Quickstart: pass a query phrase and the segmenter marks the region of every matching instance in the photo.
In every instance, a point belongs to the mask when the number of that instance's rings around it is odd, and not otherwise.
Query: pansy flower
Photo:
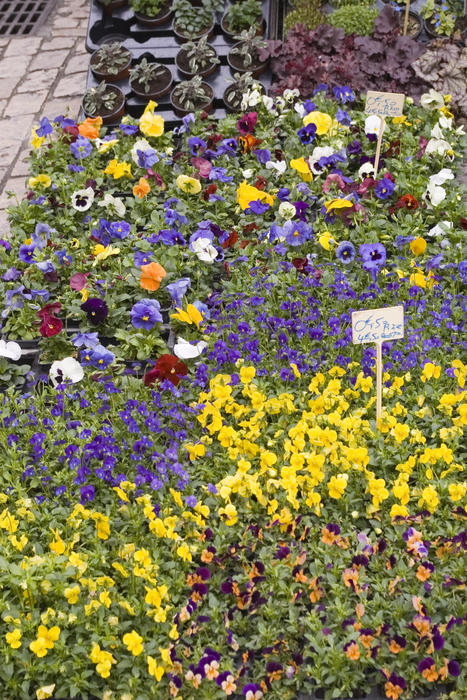
[[[188,372],[187,366],[174,355],[164,354],[157,360],[153,368],[145,373],[144,378],[144,382],[147,386],[151,386],[157,380],[169,380],[175,387],[179,384],[181,377],[185,376]]]
[[[107,305],[105,301],[99,298],[95,297],[90,297],[85,303],[80,306],[86,312],[88,319],[92,324],[97,325],[103,322],[107,317],[108,313],[108,309]]]
[[[80,211],[87,211],[91,207],[95,197],[94,190],[90,187],[75,191],[72,195],[71,200],[72,206],[75,210]]]
[[[158,301],[151,299],[143,299],[134,304],[130,312],[132,324],[135,328],[149,330],[153,328],[156,323],[161,323],[163,320],[160,310],[160,305]]]

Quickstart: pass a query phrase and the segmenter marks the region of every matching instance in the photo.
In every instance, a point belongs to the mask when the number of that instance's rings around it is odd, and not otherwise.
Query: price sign
[[[365,112],[383,117],[389,116],[394,117],[400,116],[403,114],[403,110],[405,95],[401,93],[380,92],[374,91],[368,91],[366,97]]]
[[[403,305],[372,310],[363,310],[352,313],[352,339],[354,344],[359,344],[371,342],[378,343],[391,340],[403,338],[404,334],[404,314]]]
[[[376,357],[376,378],[377,398],[376,407],[377,423],[378,425],[382,412],[382,342],[403,338],[404,334],[404,311],[403,306],[390,307],[368,310],[357,311],[352,313],[352,339],[354,344],[363,344],[371,342],[375,343],[377,352]]]
[[[382,140],[385,124],[385,116],[395,117],[402,116],[405,97],[403,93],[395,93],[371,91],[367,91],[365,108],[365,112],[380,117],[380,126],[378,136],[374,168],[374,176],[376,180],[378,170],[381,150]]]

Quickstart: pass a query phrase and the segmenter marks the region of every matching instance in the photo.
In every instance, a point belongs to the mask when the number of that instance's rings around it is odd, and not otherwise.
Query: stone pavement
[[[85,86],[89,55],[84,48],[90,0],[56,0],[55,8],[34,35],[0,37],[0,238],[9,232],[6,207],[17,202],[7,197],[7,192],[11,190],[20,200],[25,193],[32,126],[38,125],[42,116],[54,117],[68,112],[69,116],[77,117]]]

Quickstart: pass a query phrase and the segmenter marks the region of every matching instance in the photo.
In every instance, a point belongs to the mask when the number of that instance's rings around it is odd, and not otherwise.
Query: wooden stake
[[[382,141],[383,134],[385,126],[385,117],[381,115],[380,120],[380,125],[378,137],[374,168],[374,177],[376,180],[379,164],[380,156]]]
[[[408,24],[410,7],[410,0],[406,0],[406,5],[404,21],[403,30],[404,37],[407,33]]]
[[[376,357],[376,373],[377,393],[376,412],[377,424],[378,428],[381,417],[382,411],[382,343],[378,342],[376,345],[377,354]]]

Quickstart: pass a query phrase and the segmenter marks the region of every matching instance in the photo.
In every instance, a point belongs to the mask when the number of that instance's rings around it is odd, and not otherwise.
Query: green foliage
[[[359,5],[344,6],[334,11],[328,18],[328,23],[336,27],[342,28],[348,34],[355,33],[361,35],[369,35],[373,28],[374,23],[379,11],[375,8],[370,8],[365,4],[357,4]]]
[[[288,14],[285,20],[284,27],[285,35],[295,25],[298,23],[305,25],[309,29],[314,29],[319,25],[325,23],[326,19],[326,15],[322,13],[320,0],[299,0],[296,5],[294,10]]]

